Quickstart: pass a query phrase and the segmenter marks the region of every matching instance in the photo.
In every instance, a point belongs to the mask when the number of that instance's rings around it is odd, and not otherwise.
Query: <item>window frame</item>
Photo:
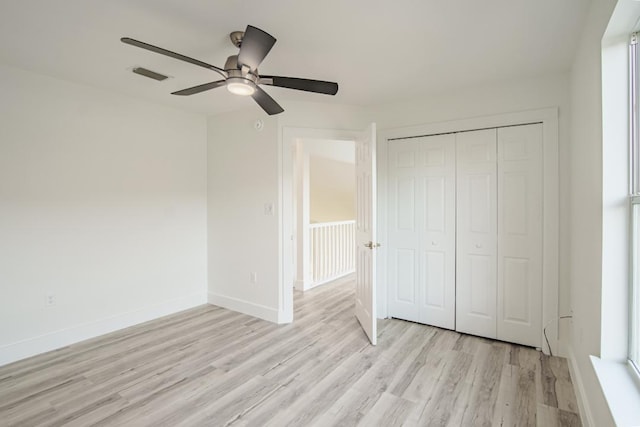
[[[635,32],[631,34],[629,45],[629,186],[629,261],[629,318],[628,361],[640,376],[640,211],[640,135],[639,131],[640,123],[640,109],[638,103],[640,96],[640,54],[638,44],[640,32]]]
[[[640,376],[640,261],[640,255],[640,195],[631,195],[629,204],[630,220],[630,278],[629,301],[629,342],[628,361]]]

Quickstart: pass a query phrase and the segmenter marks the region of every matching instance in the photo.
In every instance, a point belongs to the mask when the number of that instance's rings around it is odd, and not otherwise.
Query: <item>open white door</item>
[[[358,320],[372,344],[375,345],[377,340],[376,313],[376,283],[375,248],[380,245],[376,243],[376,216],[375,212],[376,200],[376,129],[375,124],[371,124],[369,128],[355,141],[356,157],[355,165],[356,175],[356,296],[355,313]]]

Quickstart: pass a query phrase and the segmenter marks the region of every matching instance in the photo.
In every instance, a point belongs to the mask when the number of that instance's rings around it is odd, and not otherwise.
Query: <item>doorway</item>
[[[278,323],[293,323],[293,291],[295,286],[297,261],[296,242],[297,226],[295,204],[296,150],[297,146],[305,141],[341,141],[347,143],[355,141],[359,135],[357,131],[284,127],[282,131],[281,157],[282,161],[282,174],[281,203],[282,211],[280,227],[280,242],[281,256],[280,275]]]
[[[295,250],[294,254],[295,290],[304,292],[355,272],[355,167],[355,148],[354,141],[317,139],[301,139],[296,142],[294,153],[294,215],[295,227],[294,240]]]
[[[295,148],[298,143],[305,140],[355,141],[356,217],[355,247],[356,283],[356,302],[355,315],[372,344],[376,344],[376,280],[375,249],[379,246],[375,240],[376,234],[376,129],[374,123],[361,131],[350,131],[323,129],[291,128],[282,128],[281,155],[282,163],[281,176],[280,255],[281,253],[278,323],[289,323],[293,321],[293,294],[296,263],[295,249],[296,233],[294,186],[295,178]]]

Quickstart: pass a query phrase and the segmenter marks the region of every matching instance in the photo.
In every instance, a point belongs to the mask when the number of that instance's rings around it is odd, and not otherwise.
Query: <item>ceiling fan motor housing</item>
[[[228,57],[224,67],[228,75],[226,81],[227,89],[234,94],[243,95],[250,95],[255,92],[258,78],[256,69],[256,74],[252,73],[248,67],[239,67],[236,54]]]
[[[227,58],[224,68],[227,73],[229,77],[241,77],[251,81],[255,83],[257,80],[259,75],[257,69],[252,71],[249,67],[243,66],[238,65],[238,55],[232,55]]]

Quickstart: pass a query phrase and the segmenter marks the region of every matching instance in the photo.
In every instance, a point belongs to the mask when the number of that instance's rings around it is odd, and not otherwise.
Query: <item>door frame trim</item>
[[[378,313],[379,317],[388,317],[388,303],[389,299],[387,281],[387,208],[388,184],[387,177],[388,147],[390,140],[447,133],[538,123],[543,123],[543,267],[542,323],[543,327],[559,317],[559,176],[558,107],[546,108],[425,124],[378,131],[377,146],[377,168],[378,190],[377,210],[378,214],[378,240],[383,244],[377,253]],[[547,330],[549,342],[555,354],[562,354],[558,339],[559,326],[557,322]],[[549,354],[549,350],[542,336],[543,345],[542,349],[545,354]]]

